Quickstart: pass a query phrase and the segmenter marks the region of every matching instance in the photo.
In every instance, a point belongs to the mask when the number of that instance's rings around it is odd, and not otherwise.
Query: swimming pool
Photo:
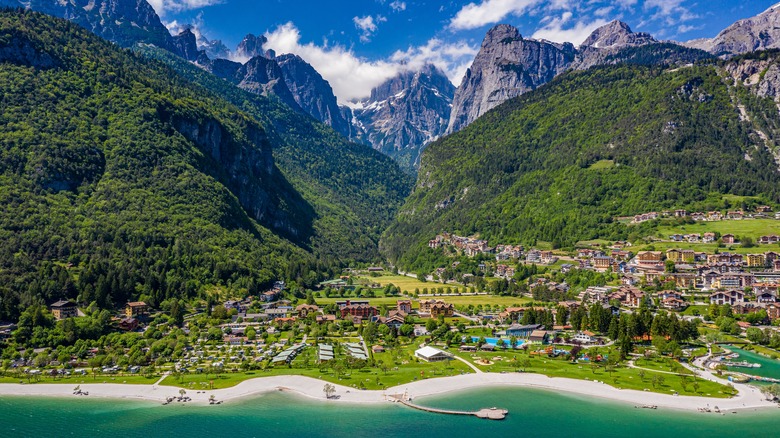
[[[496,346],[499,339],[502,338],[484,337],[486,343]],[[524,340],[516,339],[516,348],[521,347],[525,342]],[[504,343],[505,343],[505,347],[510,348],[510,339],[503,339]],[[471,338],[471,342],[476,342],[481,338],[472,336]]]

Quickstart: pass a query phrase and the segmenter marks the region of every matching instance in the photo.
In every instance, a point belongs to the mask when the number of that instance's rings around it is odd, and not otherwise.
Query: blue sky
[[[280,53],[293,52],[310,62],[331,84],[341,102],[366,96],[371,88],[404,68],[414,68],[425,62],[432,62],[444,70],[455,84],[459,83],[488,29],[497,23],[508,23],[518,27],[524,36],[580,44],[594,28],[615,19],[625,21],[636,31],[649,32],[659,39],[687,40],[713,36],[736,20],[757,15],[778,1],[768,0],[470,0],[433,1],[427,0],[340,0],[336,1],[292,0],[149,0],[168,27],[175,31],[185,24],[192,24],[203,38],[221,40],[232,50],[247,33],[267,34],[270,47]]]

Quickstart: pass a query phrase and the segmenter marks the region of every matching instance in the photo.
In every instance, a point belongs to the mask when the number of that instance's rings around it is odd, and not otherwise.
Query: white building
[[[594,343],[595,339],[592,333],[588,332],[578,332],[571,340],[576,341],[583,344],[587,344]]]
[[[429,346],[425,346],[415,351],[415,356],[427,362],[434,362],[448,360],[453,359],[451,354],[435,348]]]

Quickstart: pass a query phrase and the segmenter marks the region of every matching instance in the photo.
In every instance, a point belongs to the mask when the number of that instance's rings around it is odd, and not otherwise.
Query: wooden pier
[[[457,411],[440,409],[421,406],[410,402],[405,396],[389,396],[394,400],[414,409],[435,413],[450,415],[455,415],[474,416],[481,419],[502,420],[506,418],[508,411],[504,409],[492,408],[487,408],[476,411]]]

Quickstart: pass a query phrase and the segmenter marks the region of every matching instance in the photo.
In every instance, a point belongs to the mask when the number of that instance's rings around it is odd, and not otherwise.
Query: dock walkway
[[[458,411],[433,408],[421,406],[410,402],[402,396],[391,396],[391,398],[411,408],[428,412],[451,415],[455,415],[474,416],[478,418],[496,420],[502,420],[506,418],[508,411],[504,409],[492,408],[487,408],[476,411]]]

